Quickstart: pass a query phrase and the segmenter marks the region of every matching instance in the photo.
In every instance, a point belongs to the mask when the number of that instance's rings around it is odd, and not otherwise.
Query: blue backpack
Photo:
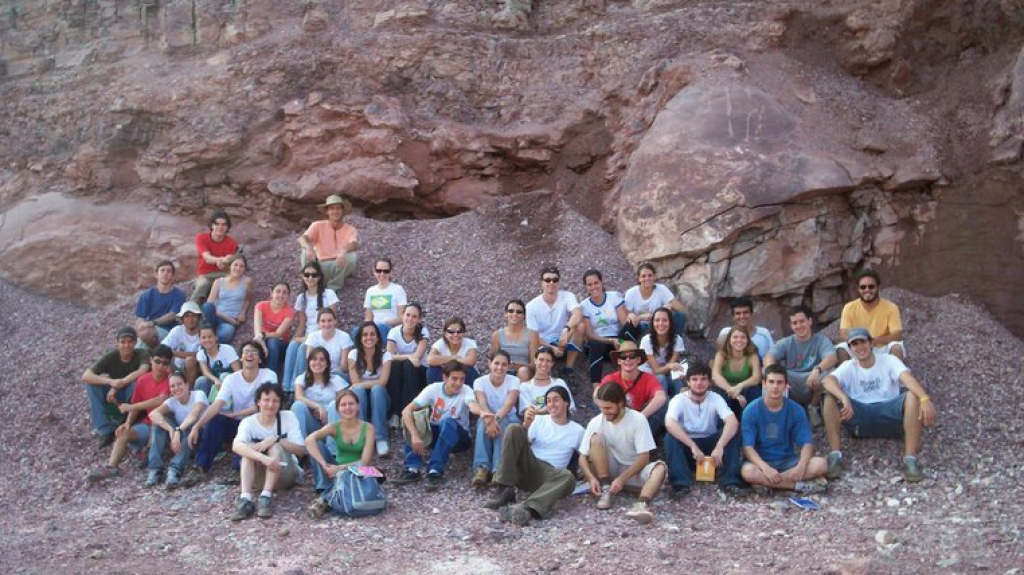
[[[336,474],[333,488],[324,496],[333,512],[349,517],[362,517],[376,515],[381,513],[387,508],[387,500],[386,495],[377,478],[360,475],[350,468]]]

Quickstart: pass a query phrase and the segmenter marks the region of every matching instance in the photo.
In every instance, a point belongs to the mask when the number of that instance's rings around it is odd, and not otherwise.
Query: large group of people
[[[300,288],[294,298],[288,281],[275,282],[267,300],[257,302],[243,250],[230,235],[231,219],[223,210],[212,213],[208,231],[196,235],[198,266],[191,296],[175,286],[175,263],[162,260],[155,268],[155,286],[139,294],[135,324],[116,331],[113,350],[99,357],[83,374],[92,424],[102,447],[112,446],[106,463],[87,474],[92,483],[115,478],[129,453],[147,450],[145,487],[187,488],[207,480],[221,454],[231,455],[231,470],[220,480],[241,485],[232,520],[273,516],[273,494],[302,480],[304,467],[311,471],[317,496],[308,510],[314,518],[327,514],[336,480],[351,467],[366,468],[391,455],[391,431],[402,437],[400,473],[387,484],[403,487],[423,479],[426,491],[441,489],[451,454],[472,449],[472,485],[494,489],[483,504],[518,526],[549,516],[556,502],[576,491],[591,493],[599,510],[611,509],[616,496],[629,492],[637,497],[625,515],[644,524],[653,521],[652,503],[666,485],[672,498],[684,497],[698,481],[715,480],[727,497],[782,489],[813,496],[843,472],[842,428],[852,436],[904,439],[903,475],[909,483],[925,478],[917,455],[923,430],[935,421],[936,410],[922,383],[908,369],[898,306],[880,296],[880,275],[868,269],[857,275],[858,298],[842,309],[839,346],[814,329],[812,310],[798,305],[787,314],[793,334],[775,341],[770,331],[754,322],[754,301],[744,296],[731,301],[732,323],[721,329],[711,364],[687,358],[683,336],[687,311],[646,262],[637,269],[637,284],[623,294],[606,289],[601,271],[590,269],[582,277],[587,296],[581,300],[564,287],[558,267],[540,269],[540,294],[528,301],[508,299],[504,323],[492,332],[486,358],[460,317],[448,317],[434,340],[423,323],[423,310],[392,278],[394,266],[386,256],[373,260],[374,283],[363,295],[363,321],[348,332],[339,323],[337,308],[344,283],[358,262],[359,232],[344,220],[352,208],[347,199],[331,195],[321,207],[327,218],[313,223],[300,237]],[[598,414],[581,426],[572,387],[589,395]],[[822,425],[830,452],[815,456],[813,429]],[[528,494],[517,504],[517,489]]]

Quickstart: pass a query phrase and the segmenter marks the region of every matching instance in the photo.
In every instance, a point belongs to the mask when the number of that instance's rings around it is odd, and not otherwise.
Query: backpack
[[[336,474],[333,488],[324,496],[333,512],[349,517],[363,517],[381,514],[387,508],[387,498],[377,478],[361,475],[348,468],[340,473]]]

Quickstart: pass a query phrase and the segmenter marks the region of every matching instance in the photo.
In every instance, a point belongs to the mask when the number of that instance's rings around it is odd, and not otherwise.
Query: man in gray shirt
[[[788,315],[793,334],[777,341],[764,359],[765,366],[779,364],[787,369],[789,386],[789,397],[811,410],[811,422],[820,425],[821,380],[837,363],[835,348],[831,341],[821,333],[813,333],[813,315],[808,307],[801,305],[791,309]]]

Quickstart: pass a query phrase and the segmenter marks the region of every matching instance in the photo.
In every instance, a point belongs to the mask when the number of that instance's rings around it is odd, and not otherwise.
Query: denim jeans
[[[294,393],[294,382],[297,377],[305,372],[307,366],[306,361],[306,347],[304,342],[299,342],[292,340],[288,345],[286,350],[281,383],[284,391],[290,393]]]
[[[159,470],[163,468],[163,454],[165,447],[170,446],[170,434],[160,426],[154,426],[151,435],[151,442],[148,457],[148,470]],[[173,456],[168,467],[177,471],[179,475],[183,474],[191,456],[191,451],[187,440],[191,427],[181,429],[180,436],[181,450]],[[173,417],[169,417],[167,421],[173,421]]]
[[[90,408],[90,416],[93,427],[100,435],[108,435],[112,433],[123,419],[123,414],[116,410],[115,406],[107,402],[106,397],[112,388],[107,385],[99,385],[85,384],[86,392]],[[134,382],[116,393],[117,400],[122,403],[130,400],[134,387]],[[117,411],[117,419],[113,416]]]
[[[311,434],[319,430],[324,424],[317,419],[310,408],[302,401],[296,400],[291,407],[291,411],[295,414],[303,437],[307,437]],[[327,421],[328,423],[339,420],[333,403],[322,406],[327,408],[328,417]]]
[[[508,425],[516,422],[511,420],[509,416],[499,420],[499,426],[500,432],[497,438],[493,438],[488,437],[485,431],[486,426],[482,419],[478,420],[476,430],[476,436],[474,450],[474,456],[472,466],[473,471],[482,466],[493,472],[497,470],[501,458],[503,439]]]
[[[666,434],[664,443],[665,459],[668,466],[669,482],[674,489],[678,489],[693,485],[693,476],[696,464],[690,449],[670,434]],[[740,475],[740,468],[741,462],[739,433],[737,433],[723,449],[723,461],[720,479],[720,486],[743,484]],[[705,455],[710,455],[721,436],[721,431],[712,436],[693,440]]]
[[[428,473],[443,475],[445,466],[452,452],[461,452],[469,449],[471,442],[469,433],[454,419],[447,417],[438,425],[431,425],[433,440],[432,449],[428,464]],[[404,468],[418,472],[424,467],[422,457],[414,452],[408,443],[404,447],[405,458],[404,463]]]
[[[353,391],[359,400],[360,418],[364,421],[369,421],[374,427],[376,441],[386,441],[388,437],[387,418],[390,405],[390,399],[385,385],[375,385],[368,390],[364,387],[354,387]]]
[[[216,304],[208,302],[202,305],[203,321],[214,327],[215,332],[219,343],[224,344],[230,344],[235,335],[236,327],[230,323],[219,318],[216,313]]]
[[[236,435],[240,420],[228,417],[222,414],[218,414],[203,427],[196,455],[196,464],[208,473],[214,462],[214,458],[221,449],[225,442],[233,442]],[[238,459],[236,456],[235,467],[237,468]]]

